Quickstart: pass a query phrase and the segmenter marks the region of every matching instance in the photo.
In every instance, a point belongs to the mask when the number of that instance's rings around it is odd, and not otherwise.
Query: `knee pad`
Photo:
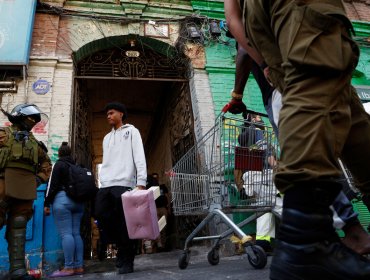
[[[27,222],[27,217],[22,215],[23,216],[15,216],[10,218],[10,222],[12,229],[21,229],[26,228]]]

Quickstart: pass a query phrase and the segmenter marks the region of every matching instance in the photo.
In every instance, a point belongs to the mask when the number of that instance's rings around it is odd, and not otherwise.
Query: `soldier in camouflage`
[[[364,195],[370,195],[370,171],[368,163],[370,156],[370,118],[366,113],[351,83],[352,73],[358,63],[359,49],[351,37],[354,28],[346,15],[342,1],[334,0],[277,0],[273,1],[251,0],[244,3],[244,16],[247,35],[253,47],[259,51],[269,68],[269,78],[282,94],[282,107],[279,120],[279,142],[281,146],[281,157],[275,177],[275,185],[284,195],[283,215],[275,253],[271,266],[270,279],[276,280],[305,279],[370,279],[370,262],[343,245],[334,231],[331,205],[342,188],[337,180],[341,173],[338,157],[342,159],[356,180],[356,184]]]
[[[41,120],[42,113],[36,105],[32,104],[20,104],[13,109],[10,114],[2,110],[12,124],[11,126],[0,128],[0,229],[7,224],[6,235],[6,239],[8,243],[9,263],[10,263],[9,272],[10,279],[29,280],[35,279],[27,273],[25,263],[25,249],[26,229],[27,221],[33,216],[33,201],[36,197],[36,175],[40,176],[47,180],[48,172],[50,169],[50,160],[47,154],[47,150],[43,143],[37,140],[30,130]]]

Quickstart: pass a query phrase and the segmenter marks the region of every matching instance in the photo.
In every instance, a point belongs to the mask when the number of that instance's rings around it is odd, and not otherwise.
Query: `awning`
[[[29,60],[33,26],[36,8],[36,0],[0,0],[0,69],[21,69],[28,64]]]
[[[358,95],[363,102],[370,102],[370,86],[354,86],[356,90]]]

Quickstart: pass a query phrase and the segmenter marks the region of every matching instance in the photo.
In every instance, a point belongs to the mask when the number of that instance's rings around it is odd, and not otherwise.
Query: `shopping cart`
[[[354,211],[360,215],[358,217],[361,224],[365,230],[370,233],[370,214],[368,209],[362,199],[362,196],[359,190],[356,186],[356,183],[352,175],[348,169],[340,159],[339,164],[342,170],[342,175],[339,181],[342,184],[344,193],[351,202],[353,207]],[[344,232],[340,230],[338,232],[340,237],[344,237]],[[334,225],[336,220],[334,218]]]
[[[192,215],[202,215],[206,216],[203,220],[186,239],[184,249],[179,259],[178,264],[181,269],[185,269],[189,265],[190,255],[189,242],[204,240],[213,240],[213,245],[208,255],[209,264],[215,265],[219,264],[219,256],[220,242],[232,234],[236,235],[245,250],[250,264],[255,268],[259,269],[264,268],[267,262],[266,254],[262,248],[253,244],[251,237],[246,235],[240,228],[255,220],[267,212],[271,212],[274,206],[277,192],[272,181],[273,161],[277,154],[277,142],[271,128],[262,125],[257,126],[242,119],[220,115],[216,120],[215,125],[175,164],[170,175],[173,208],[173,212],[175,216]],[[222,233],[208,236],[196,237],[202,229],[217,217],[229,228]],[[236,212],[251,212],[250,216],[239,224],[235,224],[228,215]]]

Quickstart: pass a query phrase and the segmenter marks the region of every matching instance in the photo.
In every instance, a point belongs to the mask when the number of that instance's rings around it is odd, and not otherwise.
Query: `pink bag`
[[[160,230],[164,227],[163,222],[163,216],[158,223],[157,212],[155,202],[155,198],[157,198],[157,187],[153,187],[148,190],[135,190],[126,192],[121,196],[128,233],[130,239],[147,239],[154,240],[158,238],[160,234]],[[164,224],[166,223],[164,219]]]

